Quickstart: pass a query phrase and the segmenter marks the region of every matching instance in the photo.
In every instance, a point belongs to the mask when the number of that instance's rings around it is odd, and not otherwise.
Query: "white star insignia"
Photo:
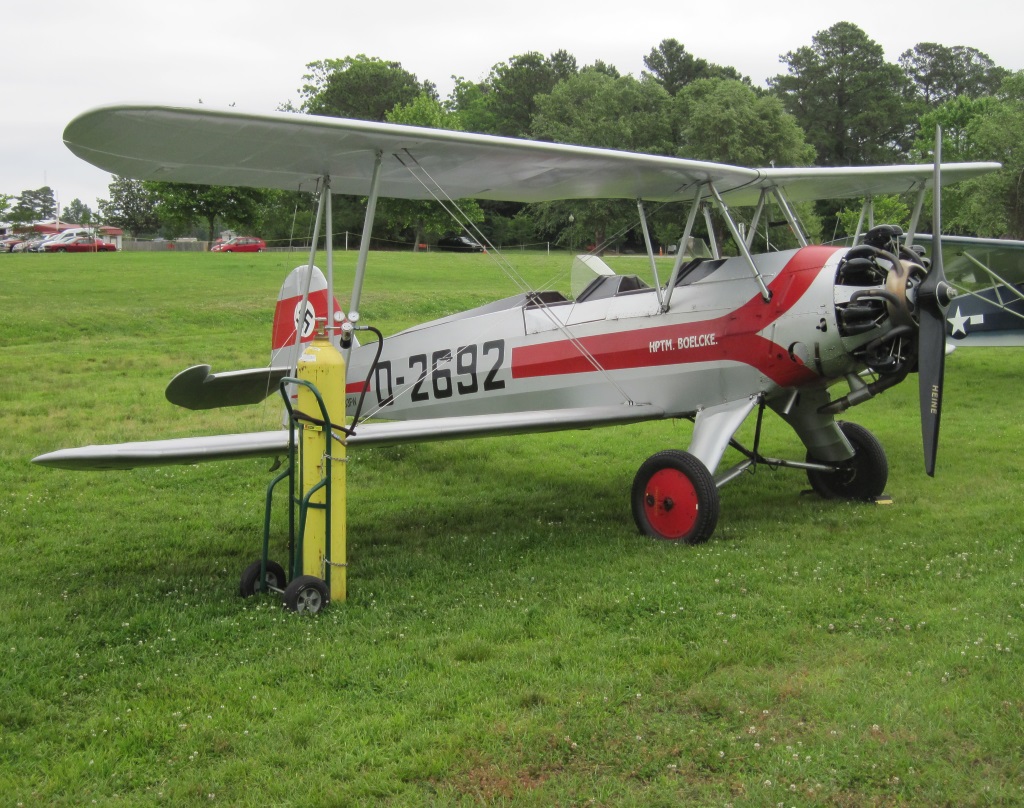
[[[955,315],[946,319],[952,326],[951,336],[955,336],[959,333],[966,336],[967,332],[965,326],[967,322],[971,319],[969,316],[961,316],[959,307],[957,307]]]

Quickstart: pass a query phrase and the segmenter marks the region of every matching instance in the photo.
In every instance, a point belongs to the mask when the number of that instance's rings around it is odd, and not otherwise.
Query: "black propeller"
[[[932,260],[930,269],[918,290],[919,333],[918,362],[921,420],[926,474],[934,476],[942,402],[946,334],[945,329],[946,312],[956,292],[946,281],[943,268],[941,236],[941,128],[937,126],[934,156]]]

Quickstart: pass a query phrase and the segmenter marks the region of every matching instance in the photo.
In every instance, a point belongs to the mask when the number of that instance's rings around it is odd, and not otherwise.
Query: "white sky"
[[[785,70],[778,56],[811,43],[813,35],[844,19],[857,25],[883,47],[890,63],[920,41],[975,47],[1009,70],[1024,69],[1018,12],[1008,0],[917,3],[865,0],[848,3],[649,0],[643,4],[590,0],[579,4],[545,0],[487,3],[458,0],[359,2],[352,0],[248,0],[178,0],[161,4],[136,0],[96,0],[92,4],[53,0],[28,10],[0,15],[0,192],[15,195],[49,185],[63,206],[77,197],[95,210],[97,198],[107,197],[111,176],[74,157],[62,143],[63,127],[79,113],[96,106],[127,101],[228,107],[268,113],[287,100],[296,102],[307,62],[362,53],[400,63],[421,80],[433,80],[444,97],[450,91],[452,74],[481,81],[495,64],[529,51],[569,50],[581,66],[602,58],[624,74],[641,75],[644,56],[665,38],[677,38],[691,54],[738,70],[760,85]]]

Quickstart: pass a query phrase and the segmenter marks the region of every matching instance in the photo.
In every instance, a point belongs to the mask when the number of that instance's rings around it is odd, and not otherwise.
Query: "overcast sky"
[[[456,0],[369,2],[306,0],[273,3],[268,0],[179,0],[167,3],[103,0],[87,3],[53,0],[0,20],[0,97],[3,107],[0,129],[0,192],[15,195],[49,185],[63,206],[77,197],[95,210],[97,198],[106,198],[111,176],[75,158],[62,143],[63,128],[74,116],[92,107],[119,102],[228,106],[252,112],[272,112],[286,100],[296,102],[307,62],[363,54],[399,62],[421,80],[433,80],[444,97],[452,87],[451,75],[483,80],[493,65],[525,52],[568,50],[582,66],[601,58],[626,74],[641,75],[644,56],[665,38],[677,38],[692,55],[737,68],[759,85],[785,70],[779,55],[811,43],[813,35],[842,20],[851,21],[882,46],[890,63],[919,42],[972,46],[988,54],[997,65],[1016,71],[1024,68],[1019,11],[1007,0],[918,3],[866,0],[849,3],[649,0],[641,4],[600,0],[571,3],[543,0],[487,3]]]

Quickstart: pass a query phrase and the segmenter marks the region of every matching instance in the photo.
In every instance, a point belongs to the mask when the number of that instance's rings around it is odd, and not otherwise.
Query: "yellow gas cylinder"
[[[329,476],[331,481],[313,494],[306,512],[302,546],[302,574],[319,577],[327,583],[331,600],[344,600],[346,595],[346,448],[339,429],[331,429],[301,420],[301,436],[299,446],[302,487],[301,496],[305,497],[309,490]],[[346,412],[345,399],[346,370],[343,355],[319,332],[312,342],[305,347],[297,363],[297,378],[312,384],[320,394],[332,423],[343,426]],[[298,387],[297,410],[317,420],[323,417],[314,392],[301,383]],[[337,436],[327,440],[330,431]],[[330,489],[330,508],[326,507]]]

